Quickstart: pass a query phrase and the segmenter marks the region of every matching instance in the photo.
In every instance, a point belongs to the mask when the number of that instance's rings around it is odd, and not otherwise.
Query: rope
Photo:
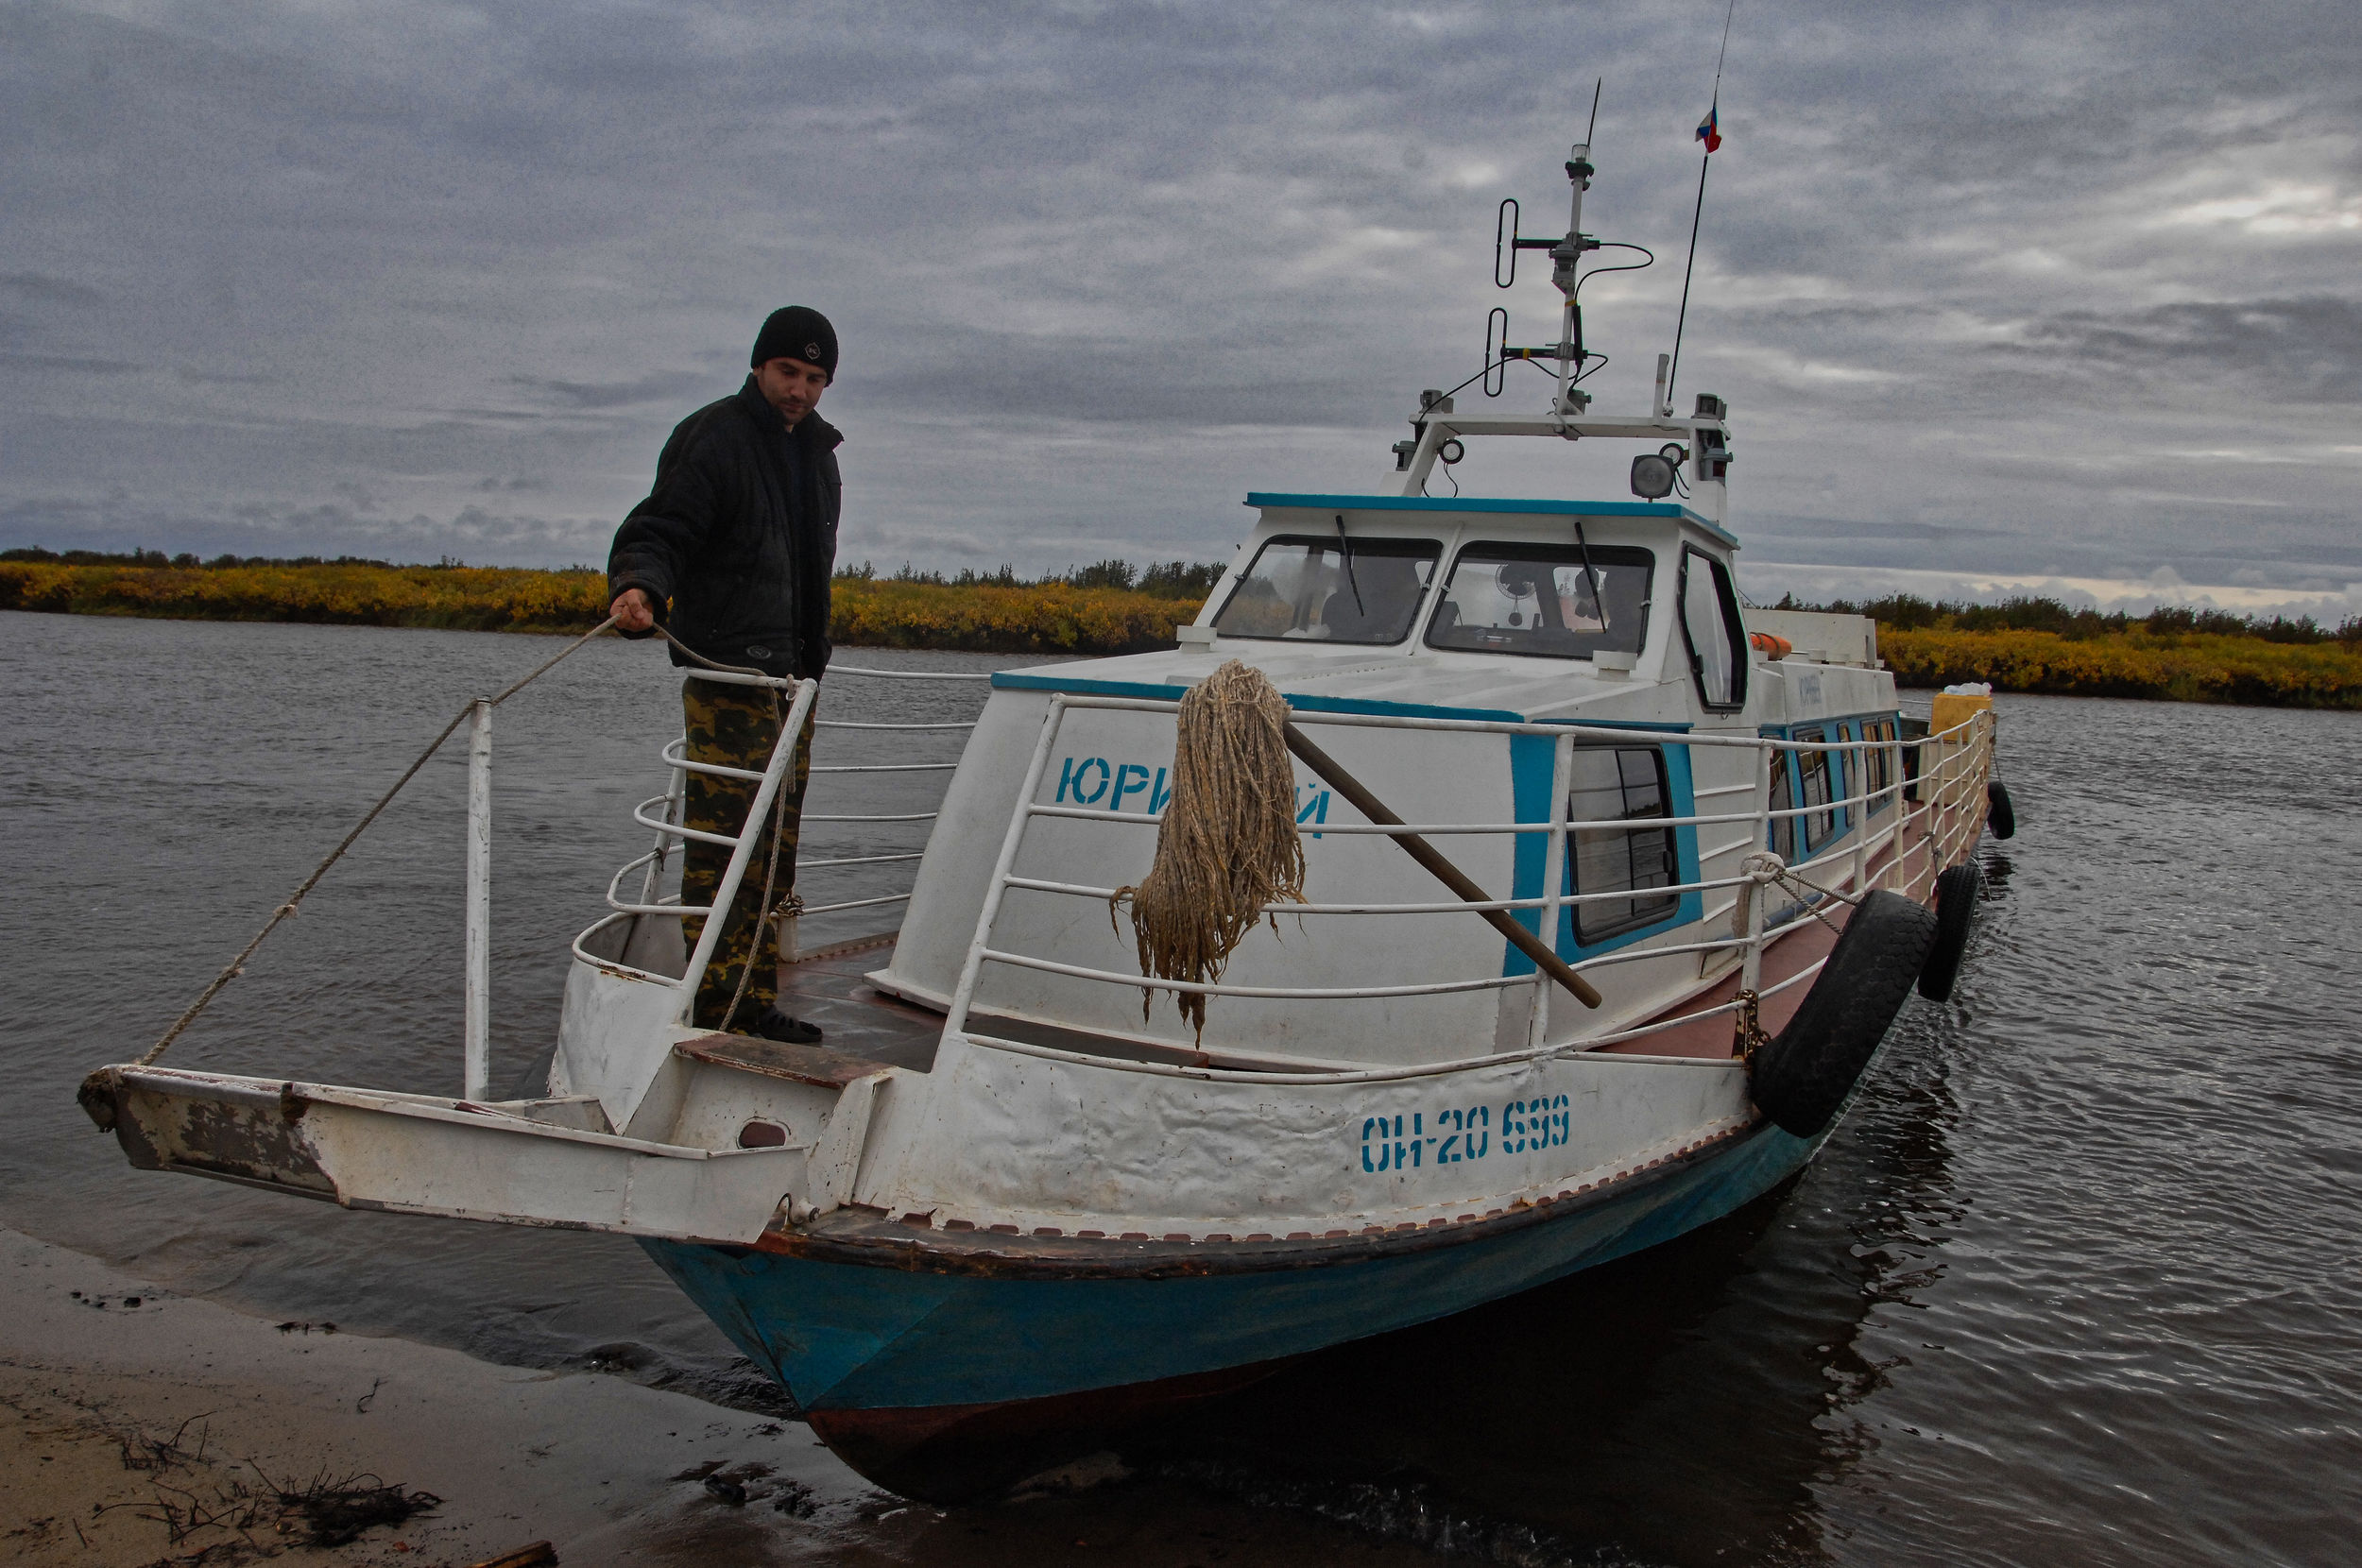
[[[777,795],[763,889],[757,920],[777,920],[792,900],[800,908],[800,899],[792,891],[776,911],[772,906],[780,839],[784,826],[787,793],[784,784]],[[659,622],[652,626],[672,647],[695,663],[720,672],[765,677],[768,673],[758,669],[726,664],[706,657],[681,641]],[[758,927],[754,950],[741,968],[741,976],[718,1031],[727,1033],[745,997],[754,967],[754,953],[760,951],[761,936]],[[778,688],[768,688],[775,724],[782,722]],[[727,919],[728,912],[719,912],[710,918]]]
[[[1815,893],[1853,907],[1859,907],[1863,895],[1850,895],[1817,884],[1792,871],[1775,853],[1756,850],[1743,859],[1739,871],[1754,884],[1744,891],[1750,896],[1762,896],[1762,891],[1776,883],[1803,897]],[[1734,1014],[1734,1057],[1752,1063],[1759,1048],[1770,1041],[1758,1019],[1759,993],[1743,987],[1736,996]],[[1841,935],[1841,930],[1818,909],[1806,901],[1806,912],[1830,930]]]
[[[1806,894],[1817,894],[1857,908],[1863,895],[1847,894],[1814,883],[1789,869],[1777,855],[1758,850],[1741,861],[1740,872],[1761,887],[1777,883],[1803,896]],[[1840,930],[1818,910],[1807,904],[1807,912],[1834,932]]]
[[[675,649],[697,664],[721,672],[769,678],[766,672],[757,669],[721,663],[710,659],[692,649],[676,637],[660,622],[655,622],[652,629],[660,636]]]
[[[477,707],[479,702],[495,707],[533,683],[612,625],[615,619],[610,616],[547,661],[491,698],[472,700],[463,707],[343,839],[312,872],[232,961],[206,987],[149,1050],[134,1064],[142,1067],[153,1065],[231,980],[242,974],[244,964],[281,923],[294,915],[302,900]]]
[[[784,778],[775,796],[775,808],[762,893],[757,908],[757,925],[749,953],[741,966],[739,980],[717,1031],[727,1034],[745,997],[762,947],[762,923],[776,919],[780,912],[772,909],[772,898],[786,810],[788,791]],[[784,728],[776,688],[769,692],[776,731]],[[800,744],[800,737],[791,739],[782,733],[774,740],[775,750],[779,744]],[[729,912],[719,911],[712,917],[727,921]]]
[[[1294,814],[1294,775],[1285,737],[1289,710],[1286,701],[1262,674],[1234,658],[1190,690],[1178,704],[1172,793],[1159,828],[1154,864],[1138,887],[1118,888],[1109,900],[1111,924],[1116,905],[1128,898],[1142,974],[1203,984],[1219,979],[1230,954],[1275,901],[1302,902],[1305,861]],[[1202,1036],[1207,1002],[1202,993],[1174,993],[1175,1004]],[[1155,993],[1143,987],[1144,1020]]]

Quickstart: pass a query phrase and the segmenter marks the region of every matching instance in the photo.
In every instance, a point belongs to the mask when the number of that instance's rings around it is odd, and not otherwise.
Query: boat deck
[[[877,967],[899,933],[884,932],[819,948],[780,968],[779,1006],[786,1014],[819,1026],[830,1051],[883,1065],[931,1071],[944,1021],[942,1014],[882,993],[868,983],[864,975]],[[1214,1059],[1202,1051],[1079,1031],[1009,1016],[980,1008],[972,1015],[994,1035],[1018,1042],[1113,1059],[1196,1065],[1208,1065]]]
[[[877,1064],[924,1072],[932,1069],[942,1029],[942,1016],[877,991],[864,976],[878,966],[899,933],[888,931],[823,946],[779,968],[779,1010],[819,1027],[830,1051]]]

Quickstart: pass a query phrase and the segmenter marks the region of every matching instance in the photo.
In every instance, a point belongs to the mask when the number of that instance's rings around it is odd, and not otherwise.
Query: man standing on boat
[[[828,663],[830,585],[843,485],[834,451],[842,435],[813,411],[838,367],[838,342],[829,319],[806,306],[774,311],[756,336],[748,379],[736,394],[697,411],[676,427],[659,456],[654,489],[618,528],[608,566],[613,613],[625,637],[647,637],[660,622],[674,639],[673,663],[696,668],[691,656],[774,675],[818,679]],[[816,1043],[822,1031],[777,1009],[778,925],[761,906],[771,824],[766,824],[695,1000],[694,1024],[793,1043]],[[689,677],[683,686],[689,759],[759,773],[772,755],[784,707],[764,690]],[[753,801],[754,782],[688,774],[682,826],[738,836]],[[812,733],[809,723],[796,743],[792,775],[782,785],[775,910],[791,895]],[[682,844],[682,903],[710,906],[730,855],[728,846],[691,839]],[[684,918],[685,937],[693,946],[702,931],[701,918]]]

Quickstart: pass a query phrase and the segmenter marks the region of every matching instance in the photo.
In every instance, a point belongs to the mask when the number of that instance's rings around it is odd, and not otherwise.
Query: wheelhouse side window
[[[1831,752],[1799,750],[1794,755],[1801,793],[1801,805],[1806,808],[1826,807],[1834,796]],[[1812,811],[1801,819],[1805,826],[1805,849],[1808,855],[1835,835],[1837,819],[1834,810]],[[1821,743],[1828,740],[1825,730],[1817,726],[1796,728],[1791,738],[1798,742]]]
[[[1865,721],[1862,725],[1863,738],[1873,743],[1864,755],[1863,776],[1864,791],[1874,796],[1864,807],[1864,817],[1873,816],[1893,805],[1893,795],[1880,793],[1891,790],[1895,780],[1894,745],[1897,737],[1896,723],[1891,719]]]
[[[1743,706],[1746,690],[1745,639],[1734,587],[1726,567],[1696,549],[1684,549],[1679,589],[1682,626],[1701,703],[1709,708],[1731,709]]]
[[[1784,749],[1774,749],[1771,758],[1768,809],[1774,812],[1792,810],[1796,807],[1790,752]],[[1796,825],[1799,819],[1792,816],[1776,816],[1771,821],[1771,848],[1786,862],[1792,863],[1796,861]]]
[[[1429,539],[1281,536],[1267,539],[1213,622],[1223,638],[1326,640],[1359,645],[1400,642],[1412,628],[1440,554],[1438,542]]]
[[[1474,542],[1457,555],[1426,638],[1432,647],[1586,659],[1599,650],[1637,654],[1644,639],[1654,556],[1650,550],[1632,547],[1592,546],[1586,553],[1570,540],[1565,543]]]
[[[1858,754],[1850,752],[1826,753],[1832,799],[1842,802],[1858,793]],[[1831,724],[1829,733],[1833,741],[1848,741],[1858,739],[1858,724],[1851,721]],[[1837,832],[1849,830],[1856,819],[1856,810],[1840,804],[1834,814]]]
[[[1580,894],[1631,892],[1635,896],[1577,904],[1573,911],[1577,941],[1583,946],[1670,917],[1679,906],[1678,894],[1649,894],[1644,890],[1672,887],[1679,879],[1675,829],[1669,827],[1586,827],[1571,831],[1566,892]],[[1670,815],[1664,758],[1660,747],[1579,747],[1574,751],[1569,822],[1643,822]]]

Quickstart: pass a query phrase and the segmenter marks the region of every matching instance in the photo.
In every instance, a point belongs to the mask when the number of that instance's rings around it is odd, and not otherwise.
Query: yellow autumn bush
[[[2362,708],[2362,648],[2342,642],[2285,643],[2230,635],[2152,635],[2139,630],[2091,639],[2069,639],[2048,631],[2019,629],[1979,632],[1935,628],[1880,628],[1879,652],[1904,686],[1933,687],[1966,681],[1990,681],[1998,690],[2318,707]]]
[[[601,572],[498,568],[391,566],[367,563],[180,567],[0,560],[0,609],[219,620],[246,620],[525,632],[580,632],[604,618],[608,595]],[[2076,639],[2043,630],[1964,631],[1946,627],[1882,627],[1879,650],[1903,685],[1924,687],[1983,679],[2010,691],[2362,709],[2362,648],[2347,642],[2287,643],[2234,635],[2150,633],[2135,628]],[[840,578],[834,583],[831,637],[840,645],[1037,654],[1110,655],[1171,646],[1175,626],[1195,617],[1199,601],[1064,584],[961,586],[885,579]]]
[[[245,620],[525,632],[580,632],[606,614],[608,583],[601,572],[461,567],[406,567],[354,563],[178,568],[0,561],[0,609],[215,620]],[[840,644],[1020,653],[1111,654],[1172,645],[1174,626],[1195,617],[1199,602],[1059,584],[1002,588],[839,578],[834,587],[831,639]]]

